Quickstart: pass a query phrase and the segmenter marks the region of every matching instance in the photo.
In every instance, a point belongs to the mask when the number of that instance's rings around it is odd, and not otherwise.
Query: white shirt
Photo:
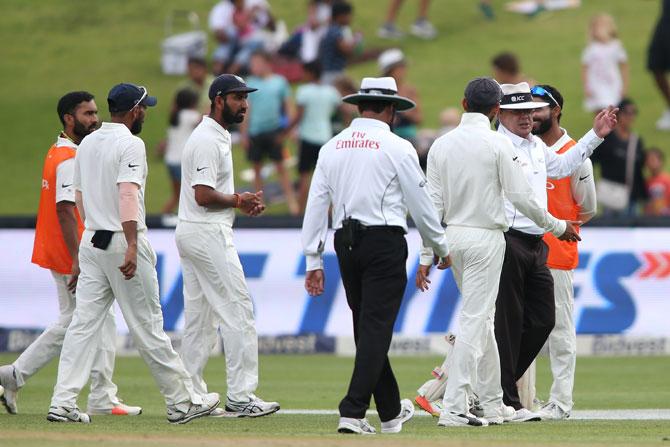
[[[75,203],[74,176],[74,172],[75,158],[70,158],[63,161],[56,167],[56,203],[65,201]],[[77,145],[69,139],[62,136],[58,136],[56,144],[57,147],[70,147],[77,150]]]
[[[591,218],[595,215],[597,210],[596,189],[594,180],[592,163],[590,159],[586,159],[582,164],[579,169],[571,175],[571,191],[574,201],[580,208],[580,216]],[[572,140],[565,129],[561,128],[563,132],[562,137],[548,148],[553,152],[557,152],[569,142]],[[547,186],[549,189],[550,185],[548,182]]]
[[[166,164],[179,166],[181,163],[182,153],[185,143],[197,125],[201,121],[202,116],[197,110],[185,109],[179,112],[178,118],[178,122],[176,126],[170,126],[167,131],[166,150],[164,159]]]
[[[547,231],[559,236],[565,231],[565,223],[551,216],[546,210],[546,200],[543,206],[534,195],[518,161],[514,161],[513,148],[508,138],[492,130],[489,120],[485,115],[478,113],[463,113],[459,126],[436,140],[429,151],[427,165],[428,189],[434,205],[446,226],[462,226],[507,231],[508,225],[505,209],[505,197],[522,209]],[[424,248],[421,255],[421,264],[432,265],[433,250]]]
[[[581,166],[584,160],[590,156],[598,145],[602,143],[603,139],[598,137],[592,129],[585,135],[571,149],[560,155],[549,149],[540,138],[532,134],[525,138],[517,136],[500,124],[498,132],[509,137],[513,145],[513,159],[521,165],[536,197],[544,209],[547,210],[547,200],[546,185],[547,177],[554,178],[563,178],[569,176]],[[530,234],[540,235],[544,233],[544,229],[538,226],[515,207],[511,200],[506,200],[505,206],[508,223],[511,228]]]
[[[198,205],[195,199],[195,185],[206,185],[221,193],[228,194],[234,194],[233,162],[232,158],[230,133],[212,118],[204,116],[201,123],[193,131],[186,143],[182,157],[182,176],[178,216],[180,221],[222,224],[232,226],[235,216],[234,208],[212,209]]]
[[[119,197],[118,184],[127,182],[139,185],[139,215],[137,223],[138,230],[146,230],[144,197],[146,180],[148,169],[144,142],[138,137],[133,135],[124,124],[118,123],[104,122],[100,128],[84,138],[80,144],[76,154],[74,180],[75,189],[82,192],[86,230],[94,230],[123,231],[119,213]]]
[[[596,111],[611,105],[616,105],[621,101],[623,90],[623,81],[621,73],[620,64],[627,62],[627,55],[620,40],[616,39],[606,43],[600,42],[591,42],[584,50],[582,56],[582,63],[586,70],[586,85],[591,95],[585,98],[585,106],[587,110]]]
[[[407,230],[406,218],[408,209],[426,245],[434,249],[438,256],[443,257],[449,253],[442,228],[425,186],[426,181],[420,168],[416,152],[411,143],[393,134],[387,124],[375,119],[357,118],[344,130],[324,145],[320,152],[310,189],[302,230],[302,242],[307,261],[307,271],[322,268],[322,255],[328,228],[328,210],[331,203],[333,212],[333,228],[338,229],[342,227],[342,220],[346,217],[357,219],[365,226],[397,226]]]

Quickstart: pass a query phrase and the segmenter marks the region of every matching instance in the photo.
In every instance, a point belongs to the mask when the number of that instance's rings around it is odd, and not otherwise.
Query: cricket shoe
[[[543,420],[562,420],[567,419],[571,416],[569,411],[565,411],[555,402],[550,401],[544,405],[538,412]]]
[[[259,398],[252,395],[252,399],[247,402],[236,402],[229,400],[225,404],[226,417],[262,417],[276,412],[281,408],[278,402],[266,402]]]
[[[51,406],[47,415],[47,420],[51,422],[85,423],[91,423],[91,419],[89,415],[81,412],[77,407],[72,408],[60,407]]]
[[[121,401],[120,401],[111,408],[101,409],[103,408],[97,408],[87,407],[87,413],[91,415],[104,415],[127,416],[134,416],[142,414],[142,408],[138,406],[130,406],[125,404]]]
[[[484,419],[478,418],[471,414],[460,414],[453,412],[443,412],[440,416],[438,423],[438,426],[445,427],[464,427],[471,426],[475,427],[488,426],[488,422]]]
[[[415,412],[413,403],[408,399],[402,399],[400,403],[401,407],[400,412],[397,417],[389,421],[381,422],[381,433],[398,433],[402,431],[402,427],[405,422],[412,418]]]
[[[434,39],[437,35],[437,31],[433,25],[429,21],[425,19],[418,19],[412,24],[411,29],[411,34],[422,39],[429,40]]]
[[[342,417],[340,417],[337,432],[343,434],[376,435],[376,430],[365,418],[361,419]]]
[[[489,425],[500,425],[505,422],[509,422],[513,419],[516,414],[516,412],[513,407],[502,405],[501,407],[491,412],[484,412],[482,417],[488,421]]]
[[[437,401],[431,402],[424,396],[418,394],[413,401],[423,410],[435,417],[439,417],[441,412],[442,408],[441,402]]]
[[[396,40],[401,39],[405,36],[403,32],[397,28],[394,24],[388,23],[383,25],[378,29],[377,33],[378,37],[385,39],[391,39]]]
[[[470,413],[479,418],[485,417],[484,416],[484,410],[480,403],[480,402],[477,396],[476,395],[468,398],[469,410]]]
[[[186,412],[180,410],[175,406],[168,407],[167,412],[167,416],[168,422],[175,424],[184,424],[190,422],[191,420],[209,415],[213,410],[217,408],[220,402],[220,397],[218,393],[207,393],[203,398],[203,404],[193,404],[192,402]]]
[[[226,412],[223,408],[217,407],[209,414],[209,417],[219,418],[222,417],[226,417]]]
[[[5,365],[0,367],[0,386],[4,388],[4,392],[0,397],[0,401],[9,414],[17,414],[17,395],[19,390],[15,375],[15,370],[13,365]]]
[[[541,421],[541,418],[540,414],[531,411],[525,408],[520,408],[522,409],[516,410],[514,417],[512,418],[510,422],[528,422]]]
[[[658,120],[656,123],[656,126],[657,130],[664,131],[670,131],[670,109],[669,107]]]

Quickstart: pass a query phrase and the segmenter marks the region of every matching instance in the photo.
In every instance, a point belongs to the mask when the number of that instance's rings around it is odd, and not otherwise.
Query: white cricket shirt
[[[344,130],[324,145],[321,149],[311,184],[302,230],[302,242],[307,261],[307,271],[322,268],[322,255],[328,228],[328,210],[332,202],[333,229],[342,228],[342,221],[346,216],[356,219],[366,226],[397,226],[407,230],[406,216],[409,211],[424,241],[424,245],[431,247],[442,258],[449,253],[443,230],[426,188],[426,180],[420,168],[416,152],[411,143],[393,134],[387,124],[375,119],[357,118]]]
[[[231,137],[228,131],[213,119],[205,115],[202,121],[193,131],[186,143],[182,157],[182,176],[178,216],[180,221],[203,223],[209,223],[224,224],[232,226],[235,216],[234,208],[212,209],[198,205],[195,199],[195,185],[206,185],[221,193],[228,194],[234,194],[233,164],[231,148]]]
[[[534,192],[535,196],[546,211],[547,207],[547,195],[546,191],[547,177],[554,178],[563,178],[569,176],[579,168],[585,159],[589,157],[603,140],[596,135],[593,129],[586,133],[572,148],[560,155],[549,149],[540,138],[532,134],[525,138],[517,136],[500,124],[498,132],[508,137],[512,143],[513,159],[520,164]],[[510,200],[506,200],[505,208],[508,222],[511,228],[530,234],[540,235],[546,232],[514,206]]]
[[[119,213],[119,197],[118,184],[126,182],[138,184],[139,188],[139,216],[137,224],[138,230],[146,230],[144,197],[146,180],[148,169],[144,142],[139,137],[132,135],[130,131],[124,124],[104,122],[100,128],[84,138],[80,144],[76,154],[74,180],[75,189],[82,192],[86,229],[94,231],[98,230],[123,231]]]
[[[75,203],[74,176],[74,172],[75,158],[70,158],[59,163],[56,169],[56,203],[65,201]],[[56,142],[56,147],[70,147],[77,150],[77,145],[69,139],[59,135]]]
[[[535,196],[518,162],[514,160],[513,148],[508,138],[492,130],[489,120],[485,115],[478,113],[464,113],[458,127],[439,138],[434,142],[428,154],[427,169],[428,189],[434,205],[446,226],[460,226],[507,231],[508,225],[505,209],[505,197],[515,204],[543,228],[543,232],[548,231],[560,236],[565,230],[565,223],[551,216]],[[433,250],[423,248],[420,262],[425,265],[433,264]]]

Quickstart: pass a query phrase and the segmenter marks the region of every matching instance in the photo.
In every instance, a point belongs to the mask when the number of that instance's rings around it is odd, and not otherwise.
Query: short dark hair
[[[664,164],[665,160],[665,154],[660,148],[656,147],[652,147],[647,150],[647,155],[655,155],[660,158],[661,164]]]
[[[558,106],[562,109],[564,104],[564,99],[561,93],[557,89],[557,88],[551,85],[547,84],[541,84],[537,86],[543,88],[555,99],[557,104],[554,104],[551,98],[547,97],[543,97],[549,105],[550,108],[552,109]],[[560,122],[562,115],[562,111],[557,118],[558,122]]]
[[[520,65],[518,59],[516,55],[510,52],[504,52],[495,56],[492,60],[492,65],[502,71],[506,73],[513,74],[518,74],[520,70]]]
[[[630,98],[626,97],[624,97],[619,103],[617,106],[620,112],[625,108],[628,106],[635,106],[635,102]]]
[[[366,111],[371,111],[375,113],[382,113],[386,107],[393,105],[394,104],[388,101],[370,100],[363,100],[358,103],[358,109],[360,114]]]
[[[199,96],[197,92],[190,88],[185,88],[178,91],[175,96],[175,106],[170,114],[169,120],[169,124],[173,127],[179,125],[179,114],[182,110],[194,108],[198,104]]]
[[[94,95],[85,91],[73,91],[75,92],[70,92],[61,97],[57,105],[57,112],[60,120],[63,126],[65,125],[64,116],[66,114],[73,115],[78,105],[84,102],[88,102],[94,99]]]
[[[303,70],[308,73],[312,74],[316,79],[320,79],[322,72],[322,68],[321,64],[317,61],[314,61],[303,64]]]
[[[495,106],[499,104],[503,96],[502,91],[499,85],[495,80],[488,78],[475,78],[468,83],[463,94],[467,104],[467,112],[472,113],[479,113],[488,115]]]
[[[256,50],[252,52],[251,57],[260,57],[264,59],[268,62],[272,62],[272,54],[267,51],[261,48]]]
[[[192,55],[188,57],[187,64],[190,65],[197,65],[201,67],[206,68],[207,66],[206,58],[199,56]]]
[[[345,1],[336,1],[332,6],[331,15],[331,19],[335,19],[340,16],[351,14],[353,10],[353,6],[349,3]]]

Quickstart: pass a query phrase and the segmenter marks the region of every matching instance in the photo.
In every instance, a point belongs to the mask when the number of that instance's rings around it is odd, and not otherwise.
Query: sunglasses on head
[[[559,106],[558,102],[556,100],[551,93],[542,87],[540,86],[536,86],[531,89],[531,94],[534,96],[538,96],[547,97],[551,99],[555,105],[555,106]]]
[[[143,93],[141,97],[140,98],[130,110],[132,110],[140,104],[141,104],[143,100],[147,97],[148,93],[148,90],[143,86],[139,86],[140,89],[142,89]]]

